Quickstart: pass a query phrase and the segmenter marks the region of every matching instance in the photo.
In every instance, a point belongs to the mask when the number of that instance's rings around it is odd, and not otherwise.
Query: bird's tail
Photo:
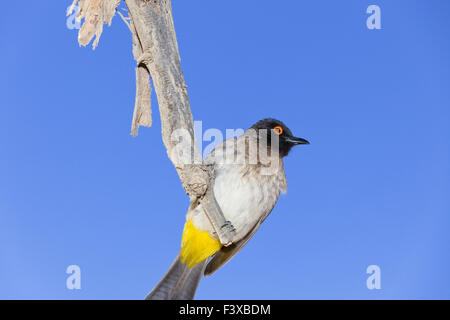
[[[205,269],[207,260],[199,263],[190,268],[185,264],[180,262],[180,255],[178,255],[166,274],[151,292],[147,295],[146,300],[189,300],[193,299],[196,291]]]

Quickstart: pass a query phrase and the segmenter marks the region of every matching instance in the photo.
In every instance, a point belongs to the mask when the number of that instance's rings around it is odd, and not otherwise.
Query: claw
[[[231,232],[235,232],[236,230],[233,225],[232,225],[230,221],[226,221],[224,225],[221,226],[221,229],[228,227]]]

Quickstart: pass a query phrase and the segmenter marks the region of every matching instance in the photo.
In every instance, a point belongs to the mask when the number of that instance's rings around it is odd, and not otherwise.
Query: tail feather
[[[178,255],[166,274],[151,292],[147,295],[146,300],[191,300],[194,298],[196,290],[203,275],[207,260],[204,261],[190,268],[188,267],[180,261],[180,255]]]

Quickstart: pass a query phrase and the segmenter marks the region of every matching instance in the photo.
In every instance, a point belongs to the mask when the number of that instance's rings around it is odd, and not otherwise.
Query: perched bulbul
[[[200,203],[192,203],[187,213],[181,244],[181,251],[163,278],[146,298],[151,300],[166,299],[193,299],[200,280],[203,275],[208,276],[212,274],[232,258],[247,243],[270,213],[275,205],[281,192],[286,192],[287,184],[283,164],[283,159],[295,145],[310,144],[307,140],[293,136],[290,129],[280,121],[273,119],[265,119],[256,123],[239,137],[226,140],[217,146],[210,154],[205,161],[214,166],[215,178],[213,190],[217,201],[226,219],[234,226],[235,230],[231,245],[226,247],[222,245],[209,219],[206,215]]]

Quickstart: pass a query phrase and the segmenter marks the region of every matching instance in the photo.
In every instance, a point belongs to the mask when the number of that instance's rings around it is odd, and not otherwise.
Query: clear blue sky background
[[[284,120],[296,134],[313,142],[310,146],[295,149],[285,161],[289,189],[256,235],[238,256],[212,277],[202,281],[196,298],[203,299],[383,299],[450,298],[450,183],[450,1],[379,1],[242,1],[237,5],[228,1],[173,0],[173,9],[184,74],[188,85],[194,119],[203,121],[203,128],[249,128],[255,121],[268,116]],[[0,299],[141,299],[158,282],[177,254],[188,201],[162,143],[156,98],[153,102],[154,127],[141,129],[138,139],[129,135],[135,91],[135,77],[129,30],[117,16],[105,30],[97,50],[78,47],[76,30],[67,30],[65,11],[71,1],[4,2],[0,27],[0,96]],[[372,3],[382,7],[382,30],[366,29],[366,9]],[[81,266],[82,290],[66,290],[66,267],[73,264]],[[366,268],[373,263],[381,267],[381,290],[366,289]]]

